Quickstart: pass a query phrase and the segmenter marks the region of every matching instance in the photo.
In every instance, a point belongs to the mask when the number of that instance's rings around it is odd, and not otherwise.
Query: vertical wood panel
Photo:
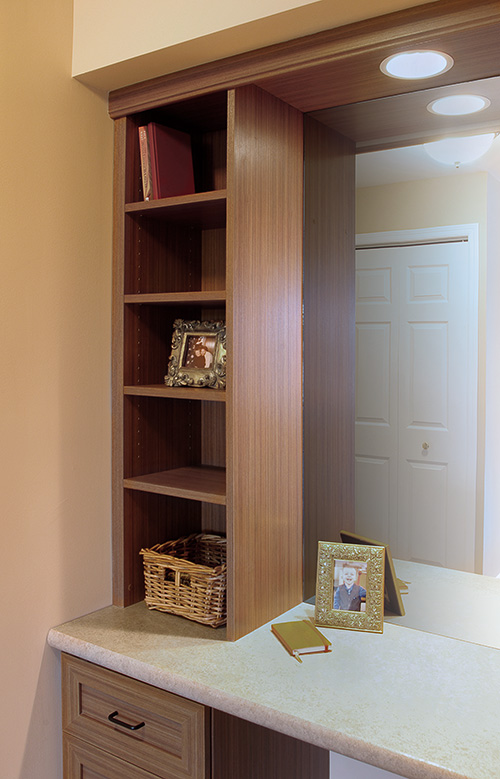
[[[213,709],[212,716],[212,779],[329,779],[329,751],[226,714]]]
[[[318,540],[340,540],[339,529],[354,529],[354,376],[355,280],[354,189],[355,185],[354,148],[352,142],[306,116],[305,129],[304,301],[304,597],[308,598],[315,593],[315,584]]]
[[[228,405],[228,503],[232,524],[229,529],[229,550],[231,570],[228,635],[236,639],[301,601],[302,569],[301,517],[302,509],[301,344],[303,126],[301,113],[257,88],[246,87],[231,93],[228,147],[228,336],[229,340]]]
[[[124,209],[127,183],[133,175],[129,169],[132,163],[127,161],[127,145],[128,119],[120,119],[115,123],[114,184],[113,256],[112,334],[112,511],[113,601],[114,605],[124,605],[124,571],[123,484],[123,440],[122,436],[123,422],[123,349],[124,313],[123,304],[124,282],[124,260],[125,228]]]

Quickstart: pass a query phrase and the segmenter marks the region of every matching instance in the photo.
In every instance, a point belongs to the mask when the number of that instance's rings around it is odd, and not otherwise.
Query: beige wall
[[[103,100],[71,78],[72,9],[70,0],[18,1],[2,4],[0,61],[2,108],[0,119],[2,140],[0,324],[1,557],[0,574],[2,637],[0,644],[0,775],[6,779],[60,779],[59,656],[45,645],[49,627],[110,603],[110,267],[112,127]]]
[[[486,225],[487,173],[474,173],[465,175],[460,175],[358,189],[356,198],[356,233],[363,233],[431,227],[454,224],[479,223],[484,229]],[[486,245],[484,241],[482,250],[486,252]]]
[[[474,173],[405,183],[358,189],[356,227],[357,233],[366,233],[461,224],[477,223],[479,227],[478,412],[477,516],[480,520],[484,514],[484,573],[496,576],[500,571],[500,536],[497,519],[500,509],[500,493],[495,475],[500,431],[500,416],[492,402],[498,397],[498,385],[495,380],[498,372],[500,325],[496,302],[500,286],[500,273],[498,269],[500,230],[496,227],[500,193],[500,184],[485,173]],[[479,571],[482,564],[483,530],[479,521],[477,543],[477,565]],[[485,471],[488,476],[484,491]],[[485,430],[488,438],[485,444]]]
[[[243,52],[401,9],[424,4],[430,0],[296,0],[255,0],[243,3],[232,0],[185,0],[179,4],[162,0],[74,0],[75,23],[74,28],[73,74],[95,89],[107,90]]]
[[[49,627],[110,603],[110,324],[112,129],[104,100],[71,78],[72,0],[20,0],[2,4],[0,24],[4,35],[0,49],[2,155],[0,329],[0,401],[2,557],[0,569],[3,629],[0,656],[2,775],[9,779],[60,779],[59,657],[45,645]],[[76,0],[75,40],[79,57],[97,51],[99,59],[83,67],[102,67],[115,38],[132,47],[141,19],[159,20],[144,13],[147,4],[110,0],[105,3]],[[359,12],[367,16],[418,3],[395,0],[327,1],[308,4],[316,29],[350,21],[341,14]],[[244,20],[248,4],[224,2],[225,8],[238,8],[238,49],[251,48],[260,23]],[[197,18],[186,1],[180,17],[161,16],[162,36],[171,35],[170,41],[183,41],[186,17],[191,24]],[[133,47],[110,58],[128,57],[127,82],[143,78]],[[227,30],[224,7],[218,5],[211,29]],[[228,37],[205,51],[212,57],[221,56]],[[307,5],[276,0],[271,12]],[[175,63],[178,49],[175,42],[170,60],[164,52],[156,64]],[[122,9],[129,13],[118,37],[116,25]],[[326,24],[321,13],[328,10],[336,18]],[[208,28],[197,33],[211,40]],[[273,19],[280,38],[287,37]],[[104,66],[101,87],[108,77]]]
[[[500,452],[500,314],[500,222],[498,216],[500,212],[500,182],[491,176],[488,183],[487,278],[487,314],[485,412],[485,508],[484,565],[485,573],[495,576],[500,576],[500,484],[499,474]]]

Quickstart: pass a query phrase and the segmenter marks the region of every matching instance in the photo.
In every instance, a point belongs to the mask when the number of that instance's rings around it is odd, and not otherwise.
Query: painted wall
[[[1,516],[0,575],[2,638],[0,645],[0,775],[6,779],[61,779],[59,658],[45,643],[49,627],[110,603],[110,269],[112,128],[104,101],[71,78],[72,0],[19,1],[2,4],[0,62],[2,108],[0,119],[2,146],[0,205],[0,366]]]
[[[498,303],[500,299],[500,224],[498,218],[500,211],[500,182],[491,176],[488,182],[487,282],[486,301],[487,318],[485,407],[486,411],[485,426],[486,430],[485,445],[485,500],[484,569],[489,575],[500,576],[500,407],[499,398],[500,376],[500,307]]]
[[[255,0],[245,3],[232,0],[185,0],[181,3],[162,0],[79,0],[74,0],[74,31],[73,74],[92,87],[104,91],[225,57],[401,9],[424,4],[430,0],[339,0]]]
[[[498,519],[500,511],[500,494],[498,474],[500,415],[498,403],[498,371],[500,327],[500,316],[496,312],[500,281],[499,255],[500,251],[500,233],[497,216],[500,203],[500,183],[485,173],[476,173],[360,189],[357,194],[357,233],[364,233],[468,223],[479,223],[479,229],[478,406],[478,459],[477,472],[478,496],[476,509],[478,518],[484,516],[484,531],[479,527],[477,541],[477,568],[488,575],[497,575],[500,571],[500,531]],[[484,560],[479,559],[484,548]]]

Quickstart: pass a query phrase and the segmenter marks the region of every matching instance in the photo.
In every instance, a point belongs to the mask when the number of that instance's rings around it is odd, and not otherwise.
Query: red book
[[[148,124],[148,131],[150,158],[152,175],[152,197],[156,199],[195,193],[192,156],[190,135],[153,122]]]
[[[140,126],[138,130],[139,134],[139,141],[143,194],[144,200],[149,201],[152,196],[152,186],[151,169],[149,145],[147,126]]]

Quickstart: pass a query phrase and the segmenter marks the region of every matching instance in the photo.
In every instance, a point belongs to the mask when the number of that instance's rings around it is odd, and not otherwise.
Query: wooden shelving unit
[[[253,86],[129,113],[116,121],[115,168],[114,355],[114,603],[130,605],[143,597],[141,548],[194,532],[212,531],[228,535],[228,638],[235,639],[301,601],[302,591],[301,293],[302,281],[302,114]],[[162,385],[170,354],[173,323],[177,319],[226,321],[228,358],[226,391]],[[138,128],[152,120],[191,134],[196,193],[146,202],[142,198]]]

